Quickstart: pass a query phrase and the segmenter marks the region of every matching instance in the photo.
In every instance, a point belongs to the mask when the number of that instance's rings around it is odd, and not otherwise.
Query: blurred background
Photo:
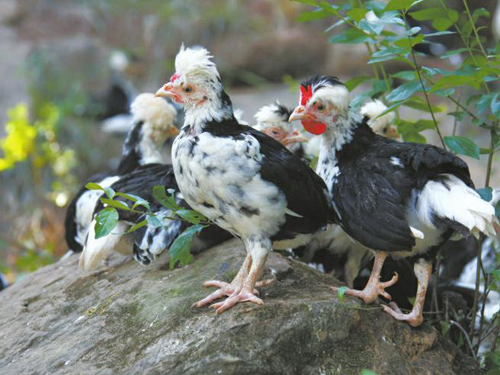
[[[251,123],[255,112],[262,106],[278,99],[289,107],[297,103],[299,79],[314,73],[335,74],[343,80],[371,73],[364,45],[331,45],[324,31],[332,20],[304,23],[295,21],[308,6],[286,0],[208,0],[204,1],[166,0],[1,0],[0,9],[0,139],[15,157],[6,160],[0,152],[0,269],[11,283],[40,266],[54,261],[68,250],[63,236],[65,207],[84,179],[94,173],[115,168],[120,156],[124,132],[110,131],[117,116],[126,114],[131,101],[139,92],[155,92],[173,74],[173,60],[182,42],[188,45],[203,45],[212,52],[235,107],[244,110],[243,118]],[[488,145],[487,133],[476,126],[462,127],[458,130],[484,148]],[[463,157],[471,166],[475,183],[483,186],[486,156],[478,160]],[[451,61],[428,55],[426,65],[450,68]],[[496,0],[468,1],[471,8],[484,7],[494,12]],[[444,134],[450,132],[454,122],[445,112],[440,119]],[[494,164],[492,186],[500,186],[498,166]],[[404,109],[404,117],[422,116],[422,112]],[[436,141],[434,132],[422,132],[432,144]],[[397,62],[387,65],[392,73],[401,69]],[[484,25],[493,39],[491,23]],[[457,42],[450,38],[447,42],[452,46]],[[367,88],[362,85],[355,90],[359,92]]]

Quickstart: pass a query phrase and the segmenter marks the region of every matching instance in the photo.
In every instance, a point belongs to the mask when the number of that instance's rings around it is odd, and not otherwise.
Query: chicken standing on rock
[[[140,166],[152,163],[167,163],[169,158],[162,149],[167,139],[176,136],[179,132],[174,123],[176,116],[176,110],[164,100],[149,93],[145,93],[138,96],[132,104],[131,108],[134,124],[124,141],[121,161],[116,172],[97,175],[90,178],[87,182],[96,182],[103,188],[108,187],[120,180],[123,175],[134,170]],[[105,239],[96,240],[92,231],[89,239],[89,229],[91,229],[96,205],[103,192],[99,190],[87,190],[84,185],[77,194],[68,207],[65,224],[66,228],[66,240],[70,248],[77,253],[83,250],[80,259],[80,267],[86,270],[93,269],[104,255],[102,246],[110,247],[105,243]]]
[[[212,305],[219,314],[240,302],[248,301],[263,305],[262,300],[257,297],[255,288],[267,282],[256,283],[261,275],[268,255],[272,248],[288,248],[303,245],[309,241],[312,234],[326,227],[334,216],[324,182],[297,157],[274,139],[250,127],[239,124],[234,117],[231,101],[223,88],[219,74],[208,50],[181,48],[175,60],[176,72],[168,83],[158,91],[157,95],[171,97],[186,109],[185,123],[173,146],[172,161],[177,182],[184,198],[192,208],[200,212],[221,227],[242,239],[248,254],[236,277],[230,284],[219,281],[208,281],[203,285],[221,288],[196,304],[198,308],[225,296],[230,297],[223,302]]]
[[[391,298],[384,289],[397,281],[397,274],[388,282],[380,282],[380,272],[387,255],[405,257],[415,257],[414,272],[419,282],[413,310],[406,315],[393,303],[382,308],[396,319],[406,321],[413,326],[419,326],[423,320],[422,312],[427,287],[432,271],[432,263],[439,248],[455,233],[465,236],[482,233],[490,235],[495,233],[493,225],[496,220],[493,205],[482,200],[474,189],[466,163],[454,155],[438,147],[413,143],[399,142],[376,135],[367,123],[367,119],[349,109],[349,90],[335,77],[315,76],[302,83],[300,103],[289,120],[301,120],[305,129],[314,134],[323,136],[317,171],[327,184],[336,214],[342,228],[354,239],[375,252],[374,266],[368,283],[363,291],[348,289],[346,293],[362,298],[367,303],[375,301],[379,295]]]
[[[342,267],[341,274],[336,276],[344,279],[349,287],[353,287],[355,279],[358,275],[364,264],[368,262],[371,257],[371,252],[364,246],[360,243],[353,240],[339,225],[331,224],[326,231],[316,234],[311,242],[304,247],[300,253],[300,259],[307,263],[313,262],[316,254],[322,250],[326,251],[329,255],[328,263],[332,264],[332,255],[336,264]],[[375,133],[389,138],[398,139],[399,135],[393,123],[395,117],[393,112],[382,115],[388,108],[380,101],[375,99],[364,104],[360,111],[361,114],[368,117],[368,123]],[[321,141],[320,137],[310,140],[313,141],[317,140]],[[319,157],[319,148],[318,153],[314,155]],[[320,173],[319,169],[315,172]]]

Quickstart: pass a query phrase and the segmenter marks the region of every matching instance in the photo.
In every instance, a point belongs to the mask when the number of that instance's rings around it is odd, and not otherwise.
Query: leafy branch
[[[154,186],[152,194],[157,203],[168,210],[161,210],[157,205],[153,205],[145,199],[133,194],[114,191],[111,187],[103,187],[95,183],[87,183],[86,188],[90,190],[102,190],[105,196],[99,199],[106,207],[99,211],[95,218],[95,233],[96,239],[110,235],[117,225],[120,217],[119,210],[130,212],[145,218],[128,229],[127,234],[146,226],[154,228],[168,228],[171,221],[181,221],[191,224],[174,241],[169,249],[170,257],[170,268],[174,267],[179,262],[181,266],[185,265],[191,262],[193,258],[190,252],[194,236],[210,224],[208,218],[197,212],[180,206],[175,197],[175,189],[165,191],[165,187],[161,185]]]

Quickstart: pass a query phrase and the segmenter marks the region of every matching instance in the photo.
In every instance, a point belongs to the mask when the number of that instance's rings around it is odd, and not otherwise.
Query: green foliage
[[[98,239],[103,237],[111,233],[114,228],[116,227],[119,217],[118,211],[113,207],[107,207],[102,210],[99,213],[96,217],[95,232],[95,238]]]
[[[343,286],[339,288],[337,293],[338,297],[342,304],[343,302],[344,304],[344,297],[346,292],[348,288],[345,286]]]
[[[117,225],[119,218],[119,210],[128,211],[147,216],[146,218],[130,228],[126,233],[131,233],[138,229],[147,225],[154,228],[158,228],[170,225],[170,220],[182,220],[192,224],[180,235],[175,240],[169,248],[170,258],[170,267],[173,268],[177,264],[183,266],[191,262],[193,257],[190,251],[194,236],[209,224],[209,220],[201,214],[193,210],[183,208],[178,205],[175,198],[175,190],[169,189],[167,194],[164,186],[158,185],[153,187],[152,194],[156,201],[171,211],[171,216],[167,217],[158,212],[151,211],[151,204],[146,200],[136,195],[120,192],[115,192],[111,187],[103,188],[98,183],[91,183],[86,184],[86,188],[90,190],[100,190],[104,192],[107,197],[101,197],[100,201],[107,206],[96,215],[95,232],[96,238],[100,238],[110,234]],[[132,206],[128,203],[124,200],[132,201]]]
[[[396,117],[395,124],[404,141],[427,143],[425,132],[435,131],[443,147],[457,154],[479,159],[483,156],[489,158],[485,181],[486,188],[477,190],[482,198],[489,201],[493,195],[489,187],[494,155],[500,148],[500,95],[492,84],[498,84],[500,77],[500,43],[495,44],[481,36],[482,30],[476,26],[479,19],[487,19],[491,15],[484,9],[470,9],[466,0],[458,2],[411,0],[393,0],[386,2],[379,0],[347,0],[333,4],[323,0],[299,0],[311,8],[297,19],[302,22],[330,19],[332,24],[325,31],[330,42],[334,44],[361,44],[366,48],[373,74],[353,77],[345,83],[351,92],[361,84],[371,86],[366,90],[353,96],[351,106],[356,110],[369,98],[377,98],[385,102],[389,109],[383,114],[395,111]],[[417,44],[432,43],[432,37],[454,34],[463,44],[439,57],[446,61],[459,55],[463,58],[460,66],[439,63],[439,67],[423,65],[419,54],[414,48]],[[481,146],[467,136],[456,136],[458,130],[470,125],[485,129],[490,135],[490,142]],[[487,332],[474,329],[476,321],[472,319],[469,337],[464,336],[465,330],[458,335],[458,345],[465,348],[470,340],[476,353]],[[482,279],[488,286],[488,291],[498,290],[500,277],[500,255],[494,270],[483,270]],[[487,367],[492,375],[500,372],[498,353],[491,353],[486,356]],[[420,27],[411,27],[407,21],[408,15],[431,26],[434,30],[424,33]],[[450,321],[444,321],[437,313],[435,322],[444,335],[453,336],[450,330]],[[453,131],[448,134],[441,133],[439,119],[450,117],[454,124]],[[400,111],[404,106],[420,112],[417,116],[402,118]],[[387,65],[395,61],[401,70],[397,72],[386,69]],[[343,301],[345,289],[340,288],[338,292],[339,299]],[[489,323],[499,329],[500,319],[495,319]],[[450,8],[447,4],[462,7],[464,11]],[[500,216],[500,203],[496,208],[497,216]],[[362,374],[372,374],[372,370],[363,370]],[[485,318],[481,315],[480,320],[482,326]],[[468,315],[476,317],[476,310]],[[442,104],[433,105],[436,100]],[[440,117],[435,116],[441,111]]]
[[[448,148],[454,152],[463,155],[478,159],[480,158],[480,151],[478,146],[472,141],[467,138],[458,136],[450,136],[448,137],[444,137],[444,141]]]
[[[480,157],[479,148],[473,141],[455,137],[444,138],[441,134],[438,121],[434,114],[443,109],[430,105],[429,99],[432,95],[447,98],[458,108],[452,114],[461,123],[472,120],[475,125],[488,129],[496,140],[493,151],[497,150],[500,146],[498,134],[498,121],[500,117],[500,103],[497,93],[491,93],[487,83],[497,81],[500,77],[500,68],[495,57],[498,53],[498,45],[487,55],[475,30],[474,22],[481,17],[489,17],[488,12],[483,9],[476,9],[469,19],[464,19],[457,11],[446,7],[442,1],[432,3],[432,7],[425,7],[425,2],[408,0],[393,0],[386,4],[380,1],[344,1],[341,6],[324,1],[299,1],[315,8],[300,15],[297,21],[306,22],[333,17],[334,21],[326,31],[335,33],[329,37],[330,43],[355,44],[365,44],[370,56],[369,64],[373,66],[373,76],[354,77],[346,83],[348,88],[352,90],[362,83],[371,83],[373,88],[354,97],[352,103],[356,109],[369,97],[379,97],[388,103],[390,111],[396,111],[398,116],[397,124],[403,139],[425,143],[425,137],[419,133],[429,128],[422,128],[416,121],[399,118],[398,107],[405,106],[419,110],[431,115],[433,127],[440,137],[443,147],[448,147],[454,152],[476,158]],[[467,57],[459,68],[454,70],[421,66],[412,47],[420,43],[429,43],[428,37],[457,33],[464,42],[464,47],[446,53],[440,58],[447,59],[457,54],[466,54]],[[406,20],[407,13],[417,20],[429,22],[437,31],[423,35],[420,27],[410,27]],[[395,60],[406,65],[408,70],[390,74],[385,68],[384,63]],[[465,86],[469,86],[477,92],[466,103],[462,103],[456,94]],[[395,79],[405,81],[393,89]]]

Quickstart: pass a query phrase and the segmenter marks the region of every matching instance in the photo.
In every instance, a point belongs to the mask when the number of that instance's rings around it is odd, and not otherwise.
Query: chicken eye
[[[280,133],[276,130],[273,130],[272,133],[274,135],[276,135]]]
[[[184,89],[185,92],[188,93],[189,93],[193,92],[193,88],[190,86],[186,86]]]
[[[326,109],[326,106],[324,104],[320,104],[317,106],[317,109],[318,111],[322,111]]]

